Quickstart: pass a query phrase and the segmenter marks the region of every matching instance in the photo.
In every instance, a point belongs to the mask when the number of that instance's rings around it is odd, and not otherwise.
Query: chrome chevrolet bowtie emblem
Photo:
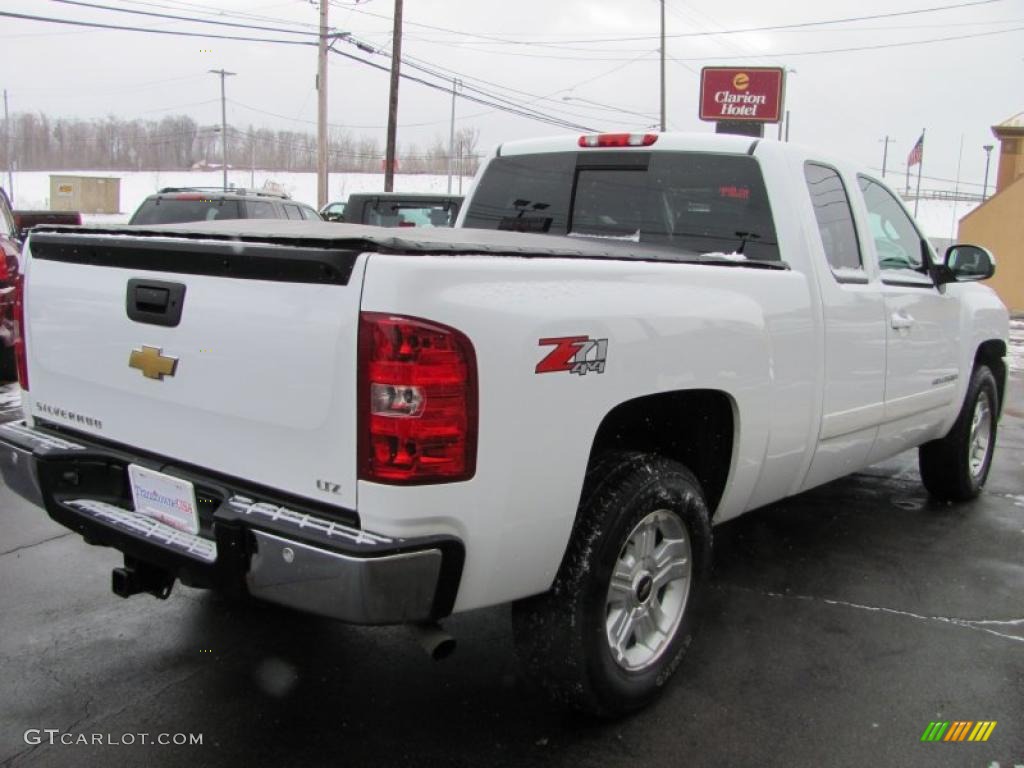
[[[141,349],[132,349],[128,365],[139,370],[148,378],[162,380],[164,376],[174,376],[178,362],[178,358],[162,355],[160,348],[142,345]]]

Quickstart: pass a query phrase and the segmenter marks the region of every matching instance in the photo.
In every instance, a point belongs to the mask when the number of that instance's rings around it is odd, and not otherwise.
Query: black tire
[[[548,593],[517,602],[513,607],[513,625],[517,649],[523,667],[560,703],[599,717],[620,716],[644,706],[658,694],[674,672],[689,645],[697,623],[710,572],[712,548],[710,517],[700,484],[690,471],[676,462],[649,454],[616,454],[598,463],[588,472],[574,530],[554,585]],[[622,600],[643,600],[643,626],[631,617],[627,624],[641,632],[657,626],[654,610],[665,623],[657,653],[646,664],[630,670],[625,659],[617,661],[605,622],[628,611],[610,608],[612,573],[621,558],[632,557],[629,541],[643,522],[653,525],[661,539],[652,534],[649,561],[637,560],[635,592]],[[666,543],[673,545],[673,562],[690,561],[689,581],[679,576],[668,585],[655,586],[652,567],[657,547],[663,555],[670,550]],[[632,628],[624,630],[620,651],[632,641],[629,653],[647,653],[647,646],[638,644]],[[686,537],[666,539],[663,529],[683,533]],[[683,557],[680,541],[687,538],[689,558]]]
[[[988,476],[996,439],[999,398],[996,380],[990,369],[983,365],[974,369],[960,413],[950,432],[943,438],[929,442],[919,447],[919,465],[922,481],[929,494],[938,500],[962,502],[975,498],[980,492]],[[981,459],[977,454],[978,449],[973,440],[973,422],[980,406],[988,409],[990,434]]]

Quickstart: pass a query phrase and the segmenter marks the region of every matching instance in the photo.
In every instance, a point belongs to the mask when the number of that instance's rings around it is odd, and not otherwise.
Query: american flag
[[[907,168],[911,167],[922,162],[924,135],[923,133],[910,152],[907,159]]]

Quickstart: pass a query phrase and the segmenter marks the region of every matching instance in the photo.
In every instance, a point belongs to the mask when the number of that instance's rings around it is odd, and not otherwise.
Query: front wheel
[[[919,448],[919,466],[923,484],[931,496],[945,501],[965,501],[975,498],[980,492],[988,476],[995,444],[999,409],[998,390],[995,378],[988,366],[979,366],[973,371],[962,409],[953,427],[944,438],[928,442]]]
[[[526,668],[558,701],[599,716],[618,716],[641,707],[655,697],[672,675],[690,643],[710,569],[712,537],[708,510],[698,481],[683,465],[658,457],[635,453],[614,455],[589,471],[576,523],[562,566],[550,593],[518,602],[512,610],[517,649]]]

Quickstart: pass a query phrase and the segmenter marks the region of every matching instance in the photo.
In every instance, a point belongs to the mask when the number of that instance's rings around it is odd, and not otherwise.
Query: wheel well
[[[611,451],[634,450],[657,454],[682,463],[698,478],[704,491],[709,509],[715,510],[723,494],[731,465],[734,436],[734,411],[732,399],[723,392],[715,390],[689,390],[654,394],[627,401],[617,406],[604,417],[598,429],[591,451],[589,465],[593,466],[602,456]]]
[[[975,368],[983,364],[990,368],[996,378],[1000,410],[1004,401],[1004,393],[1006,384],[1007,372],[1004,358],[1007,353],[1007,346],[1002,340],[992,339],[982,343],[977,350],[974,363]]]

